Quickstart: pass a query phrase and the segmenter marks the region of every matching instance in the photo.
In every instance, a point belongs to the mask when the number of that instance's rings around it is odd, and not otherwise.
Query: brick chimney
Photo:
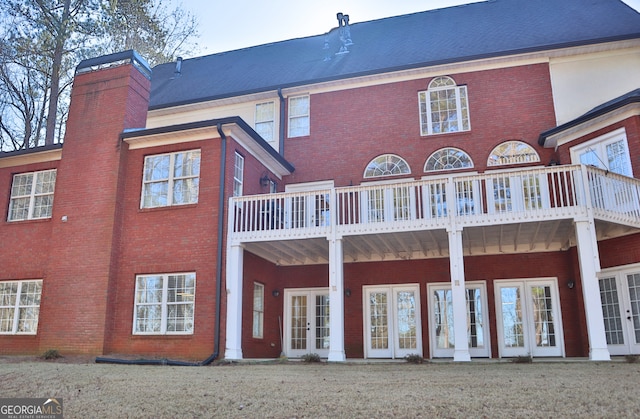
[[[134,50],[83,61],[78,65],[74,81],[61,161],[58,169],[52,220],[52,235],[49,265],[43,284],[40,318],[48,321],[41,321],[39,330],[41,351],[54,348],[64,352],[102,354],[110,314],[108,298],[110,286],[115,277],[115,256],[118,250],[119,234],[119,205],[127,147],[120,139],[120,134],[128,128],[144,128],[149,98],[151,69]]]

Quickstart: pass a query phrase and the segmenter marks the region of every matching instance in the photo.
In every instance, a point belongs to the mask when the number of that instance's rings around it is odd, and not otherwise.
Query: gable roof
[[[559,126],[550,129],[541,133],[538,139],[538,144],[542,146],[547,146],[547,140],[551,137],[599,117],[631,104],[640,104],[640,87],[604,103],[590,110],[584,114]]]
[[[640,14],[619,0],[490,0],[482,2],[358,23],[350,25],[351,37],[354,43],[347,54],[335,55],[341,45],[339,29],[335,28],[326,34],[289,40],[184,60],[179,74],[175,72],[177,63],[160,64],[153,69],[150,105],[150,110],[313,83],[455,62],[628,39],[640,38]],[[324,50],[325,41],[329,48]]]

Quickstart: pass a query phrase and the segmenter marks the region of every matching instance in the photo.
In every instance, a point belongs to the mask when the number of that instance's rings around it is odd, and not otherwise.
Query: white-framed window
[[[0,282],[0,334],[36,334],[37,332],[42,285],[42,280],[23,280],[19,281],[4,281]]]
[[[376,157],[367,164],[363,177],[368,178],[409,174],[412,173],[408,164],[403,158],[393,154],[387,154]]]
[[[289,98],[289,107],[288,105],[289,113],[288,137],[292,138],[293,137],[307,136],[310,132],[310,95],[304,95],[302,96],[297,96]]]
[[[275,117],[275,105],[273,101],[270,102],[260,103],[256,105],[255,122],[255,130],[262,138],[271,143],[274,139]]]
[[[194,334],[194,314],[196,273],[177,273],[175,274],[165,274],[137,275],[136,280],[134,316],[133,325],[133,334],[147,334],[151,335],[168,334]]]
[[[615,173],[631,177],[633,177],[632,167],[625,128],[621,128],[576,146],[570,148],[572,163],[590,165]]]
[[[493,149],[490,154],[487,161],[487,166],[500,166],[516,164],[522,164],[540,162],[540,157],[536,150],[530,145],[524,142],[516,140],[509,140],[500,144]]]
[[[50,218],[52,213],[52,209],[56,177],[56,169],[42,171],[17,174],[14,175],[11,189],[11,195],[8,214],[8,221],[15,221]]]
[[[253,338],[263,338],[264,318],[264,285],[256,282],[254,282],[253,299],[253,330],[252,334]]]
[[[462,169],[474,167],[473,162],[467,153],[457,148],[447,147],[448,148],[443,148],[436,151],[427,158],[424,168],[424,172],[429,172]]]
[[[143,182],[141,204],[141,208],[150,208],[198,203],[198,197],[201,154],[200,150],[190,150],[171,153],[146,156],[144,161]]]
[[[233,192],[233,196],[242,196],[243,192],[244,167],[244,157],[237,152],[235,153],[234,168],[234,177]]]
[[[422,136],[437,134],[465,131],[470,131],[469,107],[466,86],[457,86],[453,78],[442,76],[433,79],[428,86],[428,90],[419,92],[419,106],[421,133]]]

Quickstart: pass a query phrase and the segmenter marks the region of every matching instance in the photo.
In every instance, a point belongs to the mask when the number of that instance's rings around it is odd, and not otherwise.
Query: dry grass
[[[90,359],[46,361],[2,358],[0,366],[0,394],[4,397],[62,397],[64,402],[65,418],[120,417],[273,417],[277,418],[326,417],[560,417],[640,417],[640,403],[637,397],[637,386],[640,381],[640,364],[580,362],[535,362],[531,364],[517,364],[505,362],[473,362],[469,364],[437,363],[414,364],[404,363],[357,363],[337,364],[292,362],[257,364],[235,364],[201,367],[143,366],[93,364]]]

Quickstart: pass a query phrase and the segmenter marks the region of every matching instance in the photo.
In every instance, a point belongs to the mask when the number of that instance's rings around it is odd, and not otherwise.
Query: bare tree
[[[136,48],[152,65],[172,60],[177,53],[190,53],[198,46],[192,41],[198,36],[196,19],[178,7],[170,9],[160,0],[1,0],[0,5],[0,87],[0,150],[13,150],[51,144],[62,141],[73,69],[84,58]]]

